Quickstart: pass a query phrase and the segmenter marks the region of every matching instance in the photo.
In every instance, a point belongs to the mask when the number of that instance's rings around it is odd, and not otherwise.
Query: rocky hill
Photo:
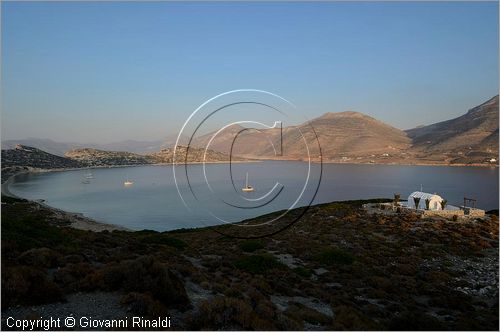
[[[142,155],[128,152],[106,151],[88,148],[84,149],[77,149],[66,152],[65,156],[82,164],[90,167],[103,166],[114,166],[137,165],[165,163],[172,163],[174,148],[163,149],[158,152]],[[188,153],[188,162],[200,162],[204,160],[205,149],[191,147]],[[208,150],[205,157],[205,161],[212,162],[229,161],[229,156],[220,152]],[[188,150],[186,146],[177,146],[177,162],[184,162],[186,154]]]
[[[218,162],[229,161],[229,155],[224,153],[211,150],[207,150],[205,156],[205,149],[202,148],[190,147],[188,151],[187,146],[177,146],[176,157],[176,162],[181,163],[186,161],[186,152],[188,155],[187,162],[201,162],[204,160],[208,162]],[[162,150],[158,152],[149,154],[148,157],[153,158],[156,163],[172,163],[173,159],[173,155],[174,149],[172,148],[162,149]],[[233,160],[243,160],[240,158],[233,158]]]
[[[23,171],[27,171],[33,169],[56,169],[90,167],[117,166],[142,165],[164,163],[172,163],[173,157],[173,149],[165,149],[154,153],[143,155],[127,152],[111,151],[107,151],[90,148],[74,149],[65,153],[65,157],[63,157],[48,153],[39,149],[22,145],[18,145],[11,149],[6,149],[1,151],[2,163],[2,182],[12,175]],[[187,162],[200,162],[204,160],[208,162],[218,162],[229,161],[229,156],[220,152],[209,150],[205,153],[205,149],[191,147],[189,150]],[[187,149],[185,146],[178,146],[178,153],[177,162],[184,162]],[[241,158],[235,158],[232,160],[241,160]]]
[[[92,148],[95,149],[109,151],[123,151],[141,154],[150,153],[174,146],[178,135],[174,135],[170,135],[161,140],[149,141],[127,140],[109,143],[77,143],[57,142],[49,139],[31,138],[11,140],[2,140],[1,145],[3,149],[13,149],[19,144],[36,148],[49,153],[60,156],[64,156],[65,152],[76,149]]]
[[[21,145],[16,145],[13,149],[3,150],[1,151],[2,165],[2,181],[4,180],[14,173],[31,169],[47,169],[70,168],[75,168],[84,166],[78,161],[54,155],[32,147]]]
[[[499,96],[497,95],[484,103],[471,109],[465,114],[457,118],[422,127],[416,128],[406,131],[407,135],[411,138],[413,143],[412,150],[421,158],[435,158],[440,159],[445,158],[453,162],[459,162],[468,160],[480,162],[493,158],[498,159],[499,138],[498,134],[499,112]]]
[[[319,152],[316,142],[316,134],[321,145],[323,161],[330,162],[364,163],[439,164],[498,164],[499,135],[498,130],[498,118],[499,97],[495,96],[484,103],[468,111],[465,115],[446,121],[405,131],[400,130],[364,114],[356,112],[327,113],[306,123],[295,126],[288,126],[285,122],[281,141],[281,130],[277,128],[260,130],[235,125],[228,127],[217,135],[210,144],[207,161],[227,161],[231,152],[235,158],[286,159],[300,160],[308,157],[304,142],[305,138],[313,160],[319,160]],[[171,136],[165,140],[153,142],[127,141],[110,144],[86,146],[71,150],[64,155],[78,161],[87,162],[92,166],[107,165],[128,165],[171,162],[173,154],[171,146],[175,144],[175,137]],[[201,161],[206,147],[215,132],[194,139],[191,145],[189,161]],[[72,144],[58,143],[48,140],[28,139],[39,146],[45,151],[58,154]],[[3,141],[2,146],[13,146],[15,141]],[[182,143],[188,141],[184,136]],[[119,150],[125,152],[107,152]]]
[[[270,129],[259,131],[253,128],[245,128],[239,125],[231,125],[222,131],[210,142],[215,132],[214,132],[195,138],[191,145],[195,147],[205,148],[210,141],[209,148],[216,151],[222,152],[226,154],[231,154],[231,147],[234,155],[257,157],[275,157],[274,151],[271,155],[268,150],[269,146],[269,138],[274,145],[278,144],[280,130],[276,129]]]
[[[374,158],[378,156],[390,156],[399,155],[410,147],[411,141],[404,132],[364,114],[356,112],[341,112],[339,113],[327,113],[320,117],[312,120],[310,124],[314,129],[319,139],[324,157],[325,159],[347,158]],[[304,125],[301,129],[309,139],[308,145],[314,144],[314,134],[310,126]],[[284,139],[284,145],[296,146],[295,141],[300,139],[299,136],[286,145],[288,137],[285,134]],[[296,153],[303,153],[301,150]]]
[[[472,109],[464,115],[458,118],[406,131],[400,130],[364,114],[356,112],[327,113],[299,126],[283,127],[283,155],[281,155],[280,129],[257,130],[236,125],[228,127],[212,140],[210,148],[220,152],[228,153],[233,147],[233,153],[240,156],[259,158],[274,158],[277,152],[278,158],[289,159],[304,159],[307,155],[303,139],[307,141],[313,159],[317,159],[316,134],[321,144],[323,161],[370,163],[425,163],[496,164],[498,159],[498,96]],[[202,147],[207,145],[214,133],[210,133],[193,140],[193,145]]]
[[[375,158],[382,156],[399,155],[408,149],[411,145],[411,141],[404,132],[366,115],[356,112],[343,112],[339,113],[327,113],[307,123],[297,126],[283,127],[283,159],[303,159],[307,157],[307,151],[304,141],[304,137],[313,158],[317,158],[319,151],[317,147],[316,134],[319,139],[324,160],[347,160],[361,158],[356,160]],[[231,126],[219,134],[212,142],[210,146],[213,150],[228,152],[231,148],[235,135],[239,134],[233,145],[233,152],[238,155],[256,157],[275,157],[275,152],[281,156],[281,130],[273,128],[258,131],[254,129],[246,129],[240,126]],[[208,143],[213,134],[211,133],[194,140],[194,145],[203,146]]]
[[[155,163],[155,160],[149,156],[142,155],[126,152],[107,151],[90,148],[84,148],[82,149],[77,149],[71,150],[65,153],[65,157],[79,162],[88,166],[113,166],[136,165]]]

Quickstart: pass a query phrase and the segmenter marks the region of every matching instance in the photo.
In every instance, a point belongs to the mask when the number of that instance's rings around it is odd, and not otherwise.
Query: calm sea
[[[29,199],[44,199],[48,205],[68,211],[81,213],[96,220],[137,230],[148,229],[162,231],[183,228],[198,227],[226,222],[234,222],[271,212],[309,204],[313,199],[313,204],[333,201],[387,197],[392,198],[394,193],[400,193],[402,199],[422,187],[425,192],[437,193],[454,205],[461,205],[464,196],[477,199],[477,206],[486,210],[499,208],[498,168],[453,167],[323,164],[321,182],[319,165],[312,165],[310,170],[305,162],[267,161],[266,162],[233,164],[230,170],[229,164],[209,164],[204,168],[200,164],[186,166],[189,184],[186,180],[186,169],[182,166],[176,166],[177,180],[181,197],[175,184],[172,166],[151,166],[92,169],[93,178],[87,183],[82,183],[88,171],[68,171],[20,175],[15,177],[8,189],[14,194]],[[241,188],[245,186],[245,177],[248,172],[249,183],[256,189],[251,193],[242,193]],[[135,183],[127,188],[122,183],[128,179]]]

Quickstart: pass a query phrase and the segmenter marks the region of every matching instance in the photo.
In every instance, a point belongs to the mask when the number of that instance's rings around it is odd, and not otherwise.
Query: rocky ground
[[[20,167],[28,169],[29,168],[49,169],[66,168],[75,168],[83,166],[77,161],[51,154],[35,148],[21,145],[17,145],[15,149],[1,150],[2,166],[2,172],[3,174],[5,169]],[[3,175],[2,173],[2,178],[7,178]]]
[[[71,223],[55,215],[54,211],[35,203],[2,197],[2,325],[8,315],[33,318],[50,315],[62,315],[74,310],[74,315],[92,314],[95,318],[138,315],[146,317],[171,316],[173,329],[199,329],[376,330],[380,329],[415,330],[498,330],[498,217],[490,216],[480,220],[454,221],[442,219],[421,219],[413,214],[390,216],[366,213],[360,206],[367,201],[332,203],[311,207],[298,222],[292,225],[290,221],[301,214],[303,210],[295,210],[285,218],[290,222],[288,229],[273,236],[259,239],[237,239],[220,234],[241,235],[243,227],[184,230],[161,233],[150,231],[135,232],[117,231],[91,232],[68,227]],[[261,218],[247,223],[259,222]]]
[[[110,167],[154,164],[171,163],[173,162],[174,149],[164,149],[158,152],[143,155],[134,153],[115,151],[107,151],[89,148],[76,149],[66,152],[64,157],[57,156],[32,147],[18,145],[13,149],[1,150],[2,164],[2,182],[6,181],[11,176],[21,172],[93,167]],[[227,162],[231,159],[228,155],[215,151],[192,147],[188,149],[186,146],[178,146],[176,152],[176,163],[211,162]],[[232,161],[241,161],[242,158],[233,157]],[[186,153],[188,157],[186,161]]]

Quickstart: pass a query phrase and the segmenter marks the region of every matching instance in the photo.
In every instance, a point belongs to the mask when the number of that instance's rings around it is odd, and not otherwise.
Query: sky
[[[136,2],[1,2],[2,71],[2,139],[47,138],[63,142],[113,142],[127,139],[142,140],[157,140],[177,133],[188,116],[207,99],[229,90],[249,88],[273,92],[293,102],[304,116],[311,119],[327,112],[355,111],[362,112],[401,129],[407,129],[456,117],[498,93],[498,2],[443,2],[397,3],[391,2],[241,3],[219,2],[212,3]]]

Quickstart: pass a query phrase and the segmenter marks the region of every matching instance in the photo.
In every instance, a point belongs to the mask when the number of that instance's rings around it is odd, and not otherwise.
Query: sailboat
[[[81,183],[84,184],[90,184],[90,179],[92,178],[88,177],[88,174],[83,174],[81,179]]]
[[[254,188],[248,184],[248,171],[246,174],[246,183],[244,188],[242,188],[242,191],[245,192],[253,192],[254,190]]]
[[[133,181],[129,180],[128,176],[127,175],[127,180],[124,182],[124,186],[131,186],[135,183]]]

